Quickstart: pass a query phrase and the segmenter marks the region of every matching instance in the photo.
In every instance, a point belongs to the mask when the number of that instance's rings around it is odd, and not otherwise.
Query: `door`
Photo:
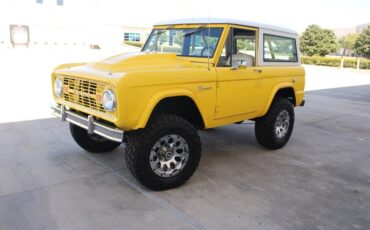
[[[215,119],[223,118],[246,114],[255,114],[261,109],[262,103],[259,93],[262,86],[262,69],[256,67],[257,36],[258,32],[255,28],[245,29],[241,27],[231,27],[229,33],[228,38],[223,49],[216,68],[218,78],[217,87],[217,98],[215,114]]]

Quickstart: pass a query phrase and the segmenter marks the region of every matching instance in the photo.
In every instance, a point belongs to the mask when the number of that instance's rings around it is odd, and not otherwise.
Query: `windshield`
[[[180,56],[201,57],[208,57],[208,56],[212,58],[217,47],[223,28],[216,28],[198,27],[200,28],[174,29],[157,29],[153,30],[144,47],[142,51],[149,52],[156,52],[171,53],[175,53]]]

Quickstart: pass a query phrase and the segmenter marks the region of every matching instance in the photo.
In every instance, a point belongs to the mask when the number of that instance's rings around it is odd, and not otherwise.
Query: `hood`
[[[130,69],[134,69],[141,68],[139,69],[156,68],[160,68],[169,67],[180,64],[184,65],[190,62],[182,61],[178,60],[176,54],[170,53],[149,53],[140,52],[136,53],[128,53],[115,56],[104,60],[100,62],[86,64],[91,68],[95,69],[99,71],[116,72],[125,72]]]
[[[79,77],[83,77],[87,76],[92,79],[98,80],[102,78],[109,80],[120,78],[126,73],[132,71],[140,71],[171,68],[183,68],[199,66],[203,66],[205,64],[199,62],[195,63],[180,57],[173,53],[152,53],[138,52],[136,53],[127,53],[111,57],[100,62],[68,64],[61,65],[54,70],[54,73],[64,75],[69,75]]]

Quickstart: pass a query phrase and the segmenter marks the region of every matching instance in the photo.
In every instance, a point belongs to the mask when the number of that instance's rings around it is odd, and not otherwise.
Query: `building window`
[[[56,4],[59,6],[63,6],[64,4],[64,0],[56,0]],[[36,0],[36,3],[39,4],[43,4],[44,2],[44,0]]]
[[[141,38],[140,33],[133,33],[129,32],[131,33],[124,33],[124,41],[129,41],[140,42],[141,40]]]

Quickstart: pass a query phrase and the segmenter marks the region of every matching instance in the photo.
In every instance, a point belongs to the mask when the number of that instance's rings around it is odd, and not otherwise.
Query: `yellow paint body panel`
[[[112,112],[100,112],[87,107],[66,101],[64,97],[59,98],[54,96],[55,101],[59,104],[63,104],[72,109],[95,116],[95,117],[112,123],[119,128],[126,131],[145,127],[154,108],[164,98],[180,96],[186,96],[193,100],[200,112],[205,126],[204,128],[212,128],[262,116],[266,113],[276,93],[280,89],[290,87],[294,89],[296,100],[296,106],[300,105],[304,97],[304,69],[300,66],[260,66],[248,67],[244,69],[232,70],[228,67],[215,67],[230,29],[230,25],[224,24],[215,24],[210,27],[220,27],[224,29],[214,56],[208,62],[207,58],[181,57],[175,54],[153,53],[129,53],[115,56],[96,63],[85,63],[65,64],[58,67],[52,72],[52,87],[56,78],[63,79],[63,76],[69,76],[84,80],[101,83],[108,89],[114,90],[117,100],[116,110]],[[199,27],[199,25],[179,25],[174,27],[185,28]],[[101,97],[94,98],[95,103],[100,103]]]

